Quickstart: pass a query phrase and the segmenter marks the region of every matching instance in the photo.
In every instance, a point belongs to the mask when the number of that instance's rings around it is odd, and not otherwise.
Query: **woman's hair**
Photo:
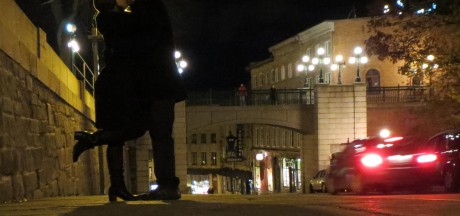
[[[112,10],[116,5],[116,0],[93,0],[94,4],[94,5],[98,10],[102,12]]]

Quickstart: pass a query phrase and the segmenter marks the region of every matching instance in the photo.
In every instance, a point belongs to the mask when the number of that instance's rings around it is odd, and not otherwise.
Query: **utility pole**
[[[91,41],[92,43],[93,65],[93,69],[92,86],[93,88],[92,91],[94,97],[94,93],[95,81],[99,74],[99,50],[98,46],[99,40],[103,40],[103,38],[101,34],[99,34],[97,27],[93,27],[92,30],[92,34],[88,37]],[[98,146],[98,159],[99,163],[100,185],[100,194],[104,194],[105,184],[104,160],[104,155],[103,148],[102,146]]]

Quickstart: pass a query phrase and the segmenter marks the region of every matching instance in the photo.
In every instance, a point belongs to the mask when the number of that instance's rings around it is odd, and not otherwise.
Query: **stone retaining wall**
[[[75,142],[72,135],[75,130],[93,130],[92,123],[94,119],[94,98],[87,92],[81,90],[80,83],[46,42],[46,34],[30,22],[13,0],[1,0],[2,15],[0,17],[0,202],[20,201],[41,197],[95,194],[99,192],[99,175],[98,158],[94,151],[90,154],[85,154],[81,161],[85,162],[72,163],[72,147]]]

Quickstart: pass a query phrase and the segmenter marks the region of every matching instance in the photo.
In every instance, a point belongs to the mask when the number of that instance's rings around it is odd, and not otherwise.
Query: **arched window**
[[[412,85],[414,86],[418,86],[422,85],[422,81],[420,77],[421,76],[417,76],[417,75],[413,77],[412,80]]]
[[[375,69],[370,69],[372,70],[367,71],[366,76],[366,80],[368,88],[369,87],[380,87],[380,73],[379,71]]]

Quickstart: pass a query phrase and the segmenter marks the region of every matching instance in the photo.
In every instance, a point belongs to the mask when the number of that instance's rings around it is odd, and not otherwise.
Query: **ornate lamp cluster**
[[[297,70],[300,71],[314,71],[316,66],[319,66],[320,71],[319,72],[319,83],[324,83],[324,80],[322,66],[325,65],[329,65],[331,62],[330,58],[325,56],[326,51],[323,47],[319,47],[316,51],[317,57],[312,58],[310,62],[310,56],[306,55],[305,54],[302,58],[302,62],[305,64],[300,64],[297,66]]]
[[[177,69],[178,67],[178,71],[181,75],[184,71],[184,70],[188,65],[187,61],[182,58],[182,55],[180,51],[175,51],[175,55],[174,53]]]
[[[325,56],[325,49],[321,47],[316,50],[317,56],[310,61],[310,58],[307,54],[302,57],[302,63],[297,65],[297,71],[301,72],[302,71],[308,72],[314,71],[316,66],[319,65],[319,83],[324,83],[323,72],[322,65],[330,65],[330,70],[334,71],[338,70],[338,80],[337,84],[342,84],[342,79],[341,68],[345,67],[346,64],[342,55],[337,55],[332,63],[330,58]],[[360,73],[359,69],[361,64],[365,64],[368,62],[368,58],[362,55],[362,48],[358,46],[354,50],[354,55],[349,58],[349,64],[356,64],[357,66],[356,78],[355,81],[357,82],[361,82]]]

